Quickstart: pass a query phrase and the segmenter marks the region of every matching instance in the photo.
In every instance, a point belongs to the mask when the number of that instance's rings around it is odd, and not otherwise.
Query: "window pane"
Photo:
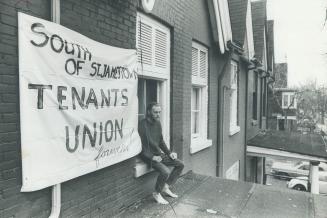
[[[199,122],[200,104],[200,88],[192,88],[191,105],[191,125],[191,132],[192,134],[196,134],[199,133]]]
[[[292,94],[288,95],[290,96],[290,103],[291,107],[294,107],[294,95]]]
[[[146,103],[148,104],[152,102],[157,102],[157,84],[158,82],[154,80],[151,80],[147,79],[146,82]]]
[[[283,97],[284,97],[284,107],[288,107],[289,103],[288,102],[288,95],[285,94]]]
[[[192,134],[195,134],[199,133],[199,112],[192,112],[191,120],[192,126]]]
[[[192,110],[199,110],[199,88],[192,88],[192,95],[191,104]]]
[[[145,118],[146,112],[146,106],[151,102],[156,102],[158,101],[157,97],[158,81],[154,80],[146,79],[139,78],[138,83],[138,92],[139,108],[139,112],[138,116],[139,120]]]

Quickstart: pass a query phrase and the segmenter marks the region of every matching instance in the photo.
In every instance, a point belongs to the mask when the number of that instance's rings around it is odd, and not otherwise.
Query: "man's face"
[[[160,121],[160,116],[161,110],[160,106],[156,106],[152,107],[152,109],[150,113],[150,115],[153,120]]]

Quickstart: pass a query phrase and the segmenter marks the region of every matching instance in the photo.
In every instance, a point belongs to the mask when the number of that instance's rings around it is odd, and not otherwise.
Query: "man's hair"
[[[153,107],[158,106],[160,107],[160,104],[156,102],[152,102],[148,104],[146,110],[146,116],[150,116],[149,115]]]

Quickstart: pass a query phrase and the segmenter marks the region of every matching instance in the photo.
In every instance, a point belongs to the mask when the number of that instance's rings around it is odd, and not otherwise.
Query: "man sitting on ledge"
[[[178,196],[170,191],[169,186],[174,184],[184,168],[184,164],[177,158],[177,154],[174,152],[170,152],[165,143],[163,139],[162,133],[162,129],[160,121],[161,106],[155,102],[148,105],[146,111],[146,118],[139,122],[138,132],[141,138],[142,144],[142,151],[140,155],[142,160],[159,173],[155,187],[155,192],[152,194],[157,203],[164,204],[168,204],[168,201],[163,198],[161,194],[165,194],[176,199]],[[168,166],[174,167],[170,173]]]

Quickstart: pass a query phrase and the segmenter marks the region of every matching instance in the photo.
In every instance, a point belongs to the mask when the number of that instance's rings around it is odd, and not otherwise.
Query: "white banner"
[[[21,13],[18,13],[19,25],[19,71],[20,93],[21,139],[23,180],[22,192],[33,191],[57,184],[117,163],[137,155],[141,150],[141,144],[137,129],[138,116],[137,79],[137,56],[135,50],[117,48],[94,41],[76,32],[57,24]]]

